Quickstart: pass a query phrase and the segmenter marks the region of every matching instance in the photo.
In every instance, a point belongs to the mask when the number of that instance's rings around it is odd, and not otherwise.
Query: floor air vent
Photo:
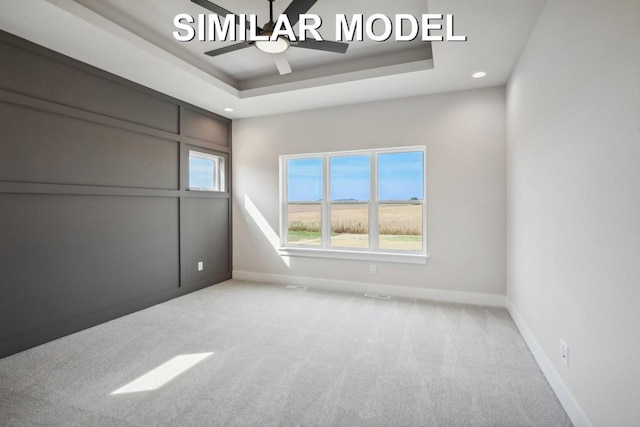
[[[373,294],[366,293],[365,296],[366,297],[380,299],[390,299],[390,297],[389,295],[385,295]]]
[[[291,289],[295,289],[304,290],[309,289],[305,286],[291,285],[287,285],[284,287]]]

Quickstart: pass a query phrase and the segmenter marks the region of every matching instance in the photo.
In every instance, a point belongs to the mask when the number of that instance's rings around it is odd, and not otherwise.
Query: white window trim
[[[286,155],[280,156],[280,192],[279,196],[280,212],[280,244],[279,253],[283,256],[292,256],[347,259],[354,260],[404,263],[417,264],[426,264],[428,256],[427,251],[427,216],[426,199],[427,189],[426,146],[410,146],[393,148],[345,151],[321,153],[309,153],[297,155]],[[423,218],[422,231],[422,251],[397,251],[376,249],[334,248],[330,246],[331,231],[330,216],[330,205],[342,203],[329,201],[330,191],[329,161],[330,157],[369,154],[371,158],[370,198],[369,202],[348,202],[348,204],[367,204],[369,208],[369,234],[370,248],[378,248],[378,234],[370,231],[378,229],[378,207],[383,204],[407,204],[409,201],[378,201],[378,154],[402,153],[405,152],[421,152],[423,156],[423,199],[410,202],[422,205]],[[323,200],[319,202],[291,202],[295,204],[321,205],[322,225],[321,247],[303,246],[287,246],[288,231],[287,168],[288,159],[321,158],[323,170]]]
[[[214,188],[216,180],[218,183],[218,189],[213,189],[188,186],[189,191],[217,192],[222,193],[226,192],[226,188],[225,175],[226,177],[225,166],[226,161],[223,156],[190,149],[188,152],[188,158],[194,157],[213,161],[215,165]]]

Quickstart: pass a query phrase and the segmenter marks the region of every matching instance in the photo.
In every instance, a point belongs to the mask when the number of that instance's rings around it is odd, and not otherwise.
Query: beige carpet
[[[48,425],[71,426],[513,426],[567,426],[571,424],[505,309],[499,309],[402,299],[378,300],[355,294],[291,289],[281,286],[249,283],[232,280],[0,360],[0,424],[14,426]]]

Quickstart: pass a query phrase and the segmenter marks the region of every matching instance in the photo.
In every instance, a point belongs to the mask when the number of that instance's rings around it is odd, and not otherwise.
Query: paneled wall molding
[[[126,121],[72,107],[59,104],[45,100],[39,99],[2,89],[0,89],[0,101],[61,115],[112,127],[131,131],[172,141],[176,141],[180,135],[174,133],[168,132]]]
[[[230,198],[229,193],[212,193],[156,189],[98,186],[88,186],[68,184],[33,183],[15,182],[6,182],[0,182],[0,193],[15,194],[47,194],[70,195],[124,196],[137,197],[164,197],[187,198],[226,199]]]
[[[113,74],[76,60],[56,52],[13,35],[4,31],[0,30],[0,43],[16,47],[23,51],[28,52],[54,63],[58,63],[67,66],[71,66],[85,74],[97,77],[102,80],[111,82],[134,91],[150,95],[157,99],[170,103],[176,103],[181,106],[188,107],[189,110],[206,115],[221,122],[228,123],[230,128],[231,121],[224,117],[174,98],[168,95],[152,90]],[[230,135],[227,142],[231,142]]]
[[[224,153],[230,153],[230,147],[211,142],[189,137],[179,133],[174,133],[168,132],[107,116],[82,110],[77,108],[67,106],[48,101],[27,96],[6,90],[0,88],[0,102],[4,102],[79,119],[103,125],[139,133],[177,142],[184,142],[190,145]]]
[[[0,230],[0,270],[4,276],[0,284],[0,358],[114,318],[231,278],[231,121],[0,31],[0,57],[6,59],[0,68]],[[227,192],[189,191],[189,149],[218,153],[227,159]]]
[[[191,146],[205,148],[214,151],[225,153],[230,153],[230,148],[228,147],[213,143],[185,136],[180,136],[180,140]]]
[[[113,196],[148,197],[173,197],[177,198],[181,197],[183,192],[176,190],[134,188],[99,186],[91,186],[68,184],[30,183],[16,182],[5,182],[0,182],[0,193],[15,194],[23,194],[82,195]],[[227,194],[213,197],[229,198]]]

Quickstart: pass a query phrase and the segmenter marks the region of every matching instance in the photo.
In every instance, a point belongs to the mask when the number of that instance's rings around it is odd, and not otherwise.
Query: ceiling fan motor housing
[[[347,43],[321,40],[294,40],[294,45],[286,34],[278,35],[277,40],[271,40],[276,24],[273,18],[273,0],[268,0],[270,8],[270,20],[263,28],[257,27],[255,22],[245,22],[251,26],[255,26],[259,36],[268,38],[264,40],[245,40],[240,43],[205,52],[206,55],[213,57],[243,49],[253,45],[263,52],[271,54],[280,74],[287,74],[291,72],[291,68],[286,57],[283,53],[292,47],[344,54],[349,46]],[[297,24],[301,15],[307,13],[318,0],[293,0],[282,14],[289,18],[289,23],[291,27]],[[210,0],[190,0],[193,2],[209,10],[218,15],[232,15],[231,12],[217,5]]]

